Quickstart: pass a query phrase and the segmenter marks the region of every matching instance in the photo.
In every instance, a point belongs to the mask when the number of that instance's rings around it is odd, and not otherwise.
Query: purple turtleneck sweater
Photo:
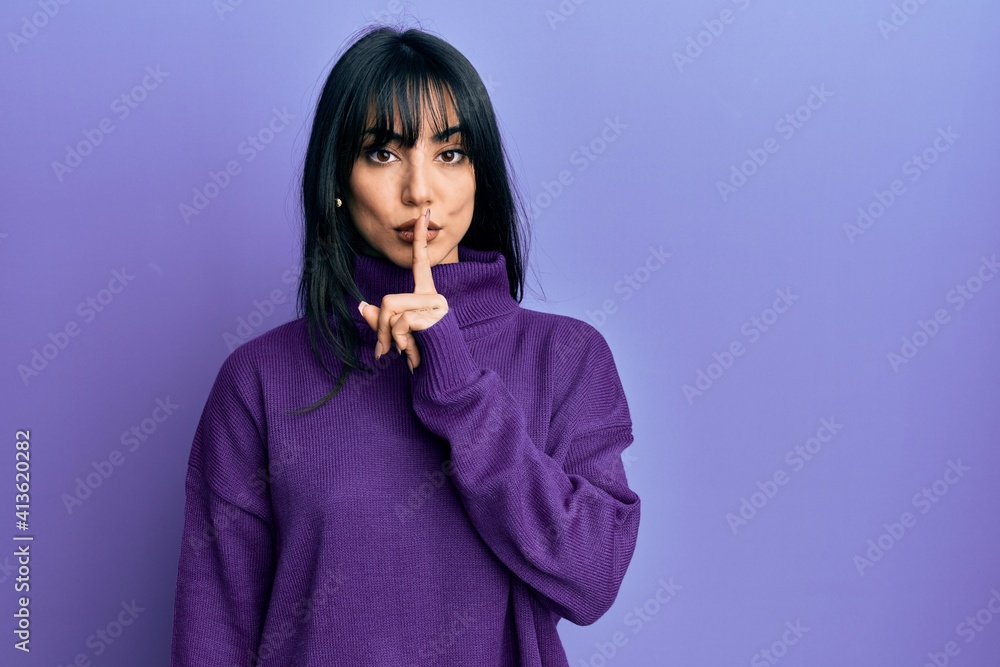
[[[311,353],[304,318],[285,323],[236,348],[223,362],[196,429],[186,475],[186,504],[175,600],[171,666],[406,667],[552,667],[569,665],[556,628],[560,616],[578,625],[592,624],[612,606],[635,548],[640,512],[640,499],[628,485],[620,454],[633,440],[629,409],[610,349],[598,330],[582,320],[524,309],[511,295],[502,253],[459,247],[459,262],[432,266],[435,288],[448,300],[449,312],[429,328],[414,332],[422,360],[412,375],[396,349],[374,362],[375,334],[348,298],[361,339],[362,362],[375,369],[371,375],[353,370],[342,390],[320,409],[296,416],[288,411],[314,403],[334,386]],[[384,294],[413,292],[413,271],[376,257],[357,255],[354,277],[366,301],[379,306]],[[332,353],[323,351],[328,366],[336,375],[342,366]]]

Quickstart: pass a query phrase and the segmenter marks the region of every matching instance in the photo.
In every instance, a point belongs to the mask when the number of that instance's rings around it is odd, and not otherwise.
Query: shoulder
[[[217,382],[222,381],[235,382],[241,385],[253,385],[259,388],[262,378],[272,374],[273,369],[290,365],[294,356],[302,353],[303,347],[308,348],[308,335],[306,329],[306,318],[302,317],[279,325],[244,342],[230,351],[220,366]]]
[[[535,332],[532,336],[546,355],[541,367],[546,369],[551,378],[555,412],[564,413],[564,423],[581,424],[599,423],[602,428],[619,427],[631,427],[631,418],[627,401],[614,356],[604,335],[594,326],[588,322],[565,315],[546,313],[522,309],[523,329]]]
[[[530,310],[522,307],[519,314],[521,329],[525,334],[537,339],[539,343],[549,346],[549,351],[561,359],[593,354],[604,354],[610,352],[609,345],[601,332],[590,323],[567,315]]]
[[[608,343],[602,333],[590,323],[567,315],[530,310],[522,307],[519,316],[522,335],[531,338],[534,343],[540,347],[550,361],[549,369],[557,379],[569,385],[575,385],[596,374],[606,374],[610,371],[617,376],[613,354]]]

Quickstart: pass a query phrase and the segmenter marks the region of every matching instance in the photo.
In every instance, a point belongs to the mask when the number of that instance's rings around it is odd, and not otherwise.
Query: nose
[[[432,185],[431,165],[425,163],[426,161],[419,151],[413,150],[403,175],[402,190],[402,200],[405,205],[423,208],[431,204]]]

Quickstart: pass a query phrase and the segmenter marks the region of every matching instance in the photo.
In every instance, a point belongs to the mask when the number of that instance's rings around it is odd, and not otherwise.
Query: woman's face
[[[350,191],[344,202],[364,243],[364,254],[384,257],[401,267],[412,267],[412,242],[395,230],[402,226],[412,227],[427,208],[431,209],[429,228],[439,230],[428,233],[428,252],[431,264],[458,262],[458,245],[470,226],[474,209],[475,179],[474,170],[464,151],[461,132],[447,133],[458,125],[457,115],[449,99],[445,137],[432,137],[431,115],[424,107],[421,114],[422,124],[417,142],[412,149],[403,149],[396,139],[384,146],[375,146],[370,135],[362,140],[362,151],[354,165],[350,180]]]

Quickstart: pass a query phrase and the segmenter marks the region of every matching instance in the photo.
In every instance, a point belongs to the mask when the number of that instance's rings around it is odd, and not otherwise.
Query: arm
[[[452,478],[474,525],[497,557],[535,592],[546,607],[579,626],[595,622],[613,604],[634,550],[639,522],[639,498],[628,486],[620,454],[633,440],[628,407],[610,350],[598,332],[584,323],[569,332],[581,352],[564,363],[554,362],[556,388],[566,395],[556,395],[548,439],[551,447],[531,441],[523,411],[495,371],[481,368],[470,353],[451,311],[431,327],[415,332],[422,359],[414,374],[414,408],[424,425],[451,443]],[[546,449],[563,459],[562,465]]]
[[[185,512],[174,605],[171,666],[192,667],[208,660],[221,665],[250,665],[258,647],[269,599],[275,560],[273,524],[267,487],[260,472],[267,470],[259,391],[251,389],[253,372],[246,360],[246,351],[238,347],[221,368],[197,427],[187,469]]]

